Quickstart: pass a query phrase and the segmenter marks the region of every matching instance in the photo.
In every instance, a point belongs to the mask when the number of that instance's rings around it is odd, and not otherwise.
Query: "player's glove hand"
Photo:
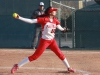
[[[68,32],[71,30],[67,28],[68,29],[64,28],[63,32],[62,30],[63,33]]]

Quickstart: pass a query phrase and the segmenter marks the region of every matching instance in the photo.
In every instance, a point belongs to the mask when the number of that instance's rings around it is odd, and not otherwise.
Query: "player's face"
[[[56,11],[52,11],[51,15],[54,16],[56,15]]]

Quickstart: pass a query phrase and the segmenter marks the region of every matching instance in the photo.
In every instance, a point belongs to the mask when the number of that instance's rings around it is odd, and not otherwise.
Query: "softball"
[[[18,17],[18,14],[17,13],[13,13],[13,17],[16,18]]]

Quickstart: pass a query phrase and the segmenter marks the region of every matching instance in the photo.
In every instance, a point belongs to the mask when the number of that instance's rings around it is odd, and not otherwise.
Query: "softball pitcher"
[[[57,9],[52,7],[48,7],[45,11],[45,14],[35,19],[31,19],[25,18],[22,17],[17,14],[17,18],[16,16],[15,18],[25,22],[33,24],[31,23],[37,23],[41,24],[42,28],[42,36],[39,43],[38,47],[35,51],[34,54],[28,57],[27,57],[24,59],[18,64],[14,64],[14,65],[11,70],[11,73],[15,73],[20,67],[29,62],[36,60],[38,57],[39,59],[39,57],[44,51],[48,47],[61,59],[67,68],[67,71],[70,72],[75,72],[75,70],[71,68],[66,58],[62,52],[61,51],[56,42],[54,38],[55,36],[55,32],[56,28],[57,28],[62,31],[65,32],[66,32],[66,28],[62,28],[59,21],[58,22],[57,18],[55,18],[56,13]]]

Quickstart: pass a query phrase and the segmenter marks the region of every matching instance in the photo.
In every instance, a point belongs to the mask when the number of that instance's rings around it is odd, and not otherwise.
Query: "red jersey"
[[[55,31],[58,24],[59,26],[60,22],[55,18],[53,18],[52,21],[53,22],[51,22],[49,17],[39,17],[41,18],[37,18],[37,22],[41,24],[42,26],[42,38],[48,40],[50,40],[54,38],[55,36]]]

